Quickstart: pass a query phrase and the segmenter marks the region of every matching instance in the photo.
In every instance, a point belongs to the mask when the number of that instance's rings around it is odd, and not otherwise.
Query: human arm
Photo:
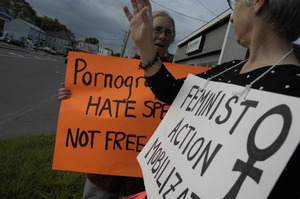
[[[61,88],[59,90],[59,100],[62,100],[70,98],[71,94],[70,90],[69,88],[65,88],[64,83],[61,83]]]
[[[133,11],[133,16],[129,10],[126,6],[123,8],[127,18],[130,23],[130,29],[131,35],[133,39],[139,50],[140,55],[141,59],[142,67],[145,66],[155,58],[156,52],[152,38],[153,21],[152,20],[152,9],[149,0],[131,0]],[[152,76],[158,72],[160,68],[162,63],[160,59],[150,67],[145,70],[145,76],[147,77]]]
[[[176,80],[172,75],[166,68],[163,64],[162,66],[158,72],[154,75],[149,77],[146,76],[146,80],[148,84],[148,85],[157,98],[158,99],[168,104],[172,104],[180,89],[184,82],[184,79],[178,79]]]

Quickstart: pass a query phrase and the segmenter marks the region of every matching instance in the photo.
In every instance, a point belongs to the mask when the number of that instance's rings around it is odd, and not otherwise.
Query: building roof
[[[19,21],[19,23],[23,23],[30,27],[31,28],[38,31],[42,32],[42,33],[46,34],[47,33],[40,28],[24,20],[20,19],[14,19],[11,21],[17,21],[15,22]],[[6,22],[9,23],[11,22]]]
[[[214,26],[227,18],[231,15],[232,11],[233,10],[229,9],[223,12],[223,13],[216,17],[212,20],[207,23],[203,26],[194,32],[192,33],[177,44],[179,46],[190,40],[192,38],[198,35],[203,31],[208,29]]]
[[[86,45],[81,47],[77,50],[82,51],[92,53],[92,51],[89,47],[89,46]]]

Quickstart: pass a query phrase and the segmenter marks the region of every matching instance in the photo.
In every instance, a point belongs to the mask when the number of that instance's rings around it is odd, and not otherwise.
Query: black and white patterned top
[[[251,88],[292,96],[300,97],[300,67],[295,65],[278,65],[260,79],[253,84]],[[300,148],[299,145],[287,165],[268,198],[279,198],[300,199]],[[162,101],[168,104],[171,104],[175,98],[184,82],[184,79],[175,79],[163,64],[158,73],[151,77],[146,77],[147,83],[157,98]],[[265,66],[249,72],[241,74],[239,74],[244,64],[241,64],[236,67],[212,79],[212,81],[222,82],[244,86],[249,84],[269,69],[272,66]],[[242,61],[235,60],[217,66],[203,73],[196,75],[198,76],[207,79],[219,74],[231,67]]]

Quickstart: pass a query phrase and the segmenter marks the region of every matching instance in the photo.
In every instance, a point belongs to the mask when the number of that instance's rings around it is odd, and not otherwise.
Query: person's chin
[[[237,38],[236,41],[238,44],[246,48],[248,48],[248,47],[245,42],[244,42],[240,39]]]
[[[157,52],[159,52],[160,57],[162,57],[165,53],[165,49],[164,49],[160,47],[158,47],[156,46],[155,48]]]

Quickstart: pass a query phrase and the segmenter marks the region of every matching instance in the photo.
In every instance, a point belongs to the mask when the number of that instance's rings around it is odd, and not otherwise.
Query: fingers
[[[123,10],[129,22],[134,17],[132,16],[139,14],[141,12],[146,8],[147,9],[147,13],[148,17],[152,17],[152,10],[151,5],[149,0],[131,0],[131,2],[133,10],[133,15],[130,12],[127,6],[125,6],[124,5]]]
[[[134,15],[138,14],[139,10],[137,1],[135,0],[131,0],[132,7],[133,9],[133,13]]]
[[[124,12],[129,22],[130,22],[133,17],[134,14],[135,15],[137,15],[138,14],[140,10],[139,11],[139,7],[141,7],[141,5],[138,5],[137,1],[135,0],[131,0],[132,7],[133,9],[133,15],[131,13],[126,5],[125,7],[124,5],[123,10]],[[141,0],[137,0],[139,1]]]
[[[149,24],[150,22],[150,21],[147,14],[147,9],[146,8],[141,11],[142,19],[145,24]]]
[[[145,8],[148,8],[146,9],[150,8],[150,13],[146,13],[149,15],[147,16],[151,16],[152,14],[150,1],[148,0],[133,0],[131,1],[135,1],[135,6],[137,6],[137,13],[140,12]],[[136,14],[135,12],[134,14]]]
[[[152,8],[150,3],[149,0],[143,0],[144,2],[144,4],[147,10],[147,14],[149,18],[150,16],[151,20],[149,21],[152,21]]]
[[[126,7],[128,6],[124,6],[123,9],[124,12],[129,22],[130,22],[133,17],[128,8]]]
[[[144,6],[147,7],[145,6],[150,6],[151,7],[150,1],[148,0],[143,0]]]
[[[71,94],[70,90],[68,89],[70,88],[60,88],[59,91],[59,98],[58,96],[59,100],[62,100],[70,98]]]
[[[64,96],[59,96],[59,100],[61,101],[69,98],[71,97],[67,95],[62,95]]]
[[[142,11],[145,6],[144,7],[144,3],[143,0],[138,0],[136,1],[137,3],[138,12]]]
[[[143,4],[142,17],[142,19],[144,23],[149,24],[147,25],[151,27],[153,26],[152,23],[153,25],[152,14],[152,8],[149,0],[142,0]]]

